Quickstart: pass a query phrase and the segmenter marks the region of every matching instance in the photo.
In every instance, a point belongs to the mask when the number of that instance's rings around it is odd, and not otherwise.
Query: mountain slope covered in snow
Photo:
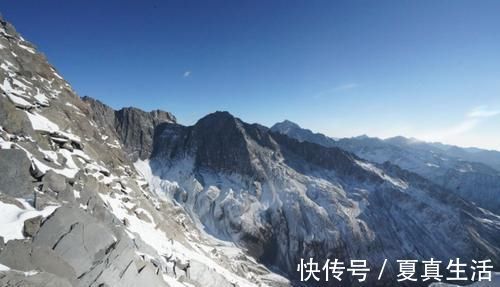
[[[390,164],[379,165],[365,161],[350,153],[336,147],[330,148],[307,142],[300,142],[256,124],[248,124],[226,112],[216,112],[201,119],[194,125],[189,127],[171,123],[161,124],[156,128],[152,155],[149,161],[137,162],[136,166],[149,180],[151,188],[161,195],[174,199],[211,234],[224,240],[233,241],[247,249],[248,253],[267,265],[286,273],[293,278],[297,277],[296,267],[301,258],[315,257],[320,262],[329,258],[338,258],[347,261],[351,259],[366,259],[374,266],[379,266],[385,257],[394,264],[397,259],[408,257],[421,260],[432,257],[445,260],[456,257],[468,258],[484,256],[498,262],[500,254],[498,243],[500,236],[500,217],[489,212],[479,209],[437,185],[417,175]],[[388,286],[396,284],[388,278],[396,272],[397,266],[391,265],[387,277],[379,283],[371,277],[369,283]]]
[[[387,161],[409,171],[416,173],[426,178],[458,195],[498,214],[500,214],[500,171],[495,168],[495,158],[499,156],[499,152],[475,149],[474,151],[447,145],[419,141],[402,137],[396,137],[383,140],[365,136],[349,138],[344,138],[337,140],[332,140],[323,146],[335,146],[351,152],[366,160],[381,164]],[[271,129],[302,141],[305,139],[296,135],[309,131],[294,124],[292,129],[279,129],[274,127]],[[324,135],[316,139],[309,139],[305,140],[322,144]],[[486,160],[484,154],[491,154],[490,160]],[[488,166],[490,162],[494,166]]]

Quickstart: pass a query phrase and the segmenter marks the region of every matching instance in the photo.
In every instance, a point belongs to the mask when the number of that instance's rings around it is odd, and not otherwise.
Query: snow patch
[[[395,186],[396,186],[402,189],[406,189],[408,188],[408,184],[400,179],[391,177],[389,176],[383,171],[372,164],[370,163],[357,160],[355,160],[356,164],[357,164],[364,169],[373,173],[374,173],[384,180],[389,182]]]
[[[10,269],[10,268],[2,264],[0,264],[0,271],[9,271]]]
[[[35,112],[31,113],[30,112],[26,112],[27,115],[31,123],[34,130],[44,131],[49,132],[56,132],[60,130],[58,125],[54,123],[45,117]]]
[[[37,54],[36,53],[35,49],[32,48],[21,43],[18,43],[18,46],[23,49],[33,54]]]
[[[2,227],[0,230],[0,236],[4,237],[6,242],[10,240],[19,239],[23,239],[25,238],[22,231],[24,226],[24,221],[28,219],[36,217],[41,215],[45,218],[52,214],[59,206],[49,206],[41,211],[36,210],[28,203],[23,199],[17,199],[25,208],[20,208],[19,206],[12,204],[5,203],[0,201],[0,226]]]

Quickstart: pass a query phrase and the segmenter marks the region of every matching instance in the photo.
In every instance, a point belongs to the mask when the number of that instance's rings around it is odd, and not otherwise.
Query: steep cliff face
[[[182,204],[195,220],[199,220],[209,232],[220,238],[237,242],[246,248],[251,255],[270,266],[277,267],[293,278],[300,258],[313,257],[320,261],[336,257],[346,262],[352,259],[366,259],[374,266],[380,266],[386,257],[391,263],[387,277],[378,283],[373,277],[369,279],[370,286],[381,285],[385,286],[396,285],[389,277],[395,278],[397,269],[396,260],[406,258],[424,260],[431,257],[439,259],[485,257],[500,262],[500,218],[465,201],[439,186],[417,175],[390,164],[381,165],[373,164],[339,148],[329,148],[307,142],[300,142],[260,126],[247,124],[227,113],[217,112],[198,121],[194,126],[186,127],[174,124],[161,125],[157,128],[152,158],[145,162],[139,162],[135,165],[146,174],[152,188],[159,194],[164,194]]]
[[[150,112],[146,112],[136,108],[131,107],[118,110],[114,110],[110,107],[95,99],[86,96],[81,99],[90,105],[89,114],[91,117],[101,129],[105,129],[105,134],[114,134],[118,137],[130,160],[135,161],[138,159],[146,159],[152,153],[152,147],[154,131],[155,127],[162,123],[176,123],[176,118],[171,113],[159,110],[155,110]]]
[[[287,286],[287,280],[272,274],[264,267],[256,263],[231,243],[216,240],[197,228],[185,212],[171,201],[160,198],[150,191],[143,177],[135,169],[130,159],[145,157],[150,153],[154,128],[157,124],[176,121],[171,114],[158,111],[148,113],[135,109],[124,109],[116,112],[98,102],[78,97],[67,83],[35,48],[20,36],[10,24],[0,19],[0,286],[256,286]]]

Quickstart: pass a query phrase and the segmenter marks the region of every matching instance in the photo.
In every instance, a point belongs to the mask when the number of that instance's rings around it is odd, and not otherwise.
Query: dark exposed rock
[[[39,181],[39,180],[43,179],[42,178],[45,174],[39,166],[39,164],[34,161],[32,161],[30,166],[29,171],[32,177]]]
[[[155,110],[150,112],[146,112],[136,108],[123,108],[116,111],[97,100],[90,97],[81,98],[89,105],[89,115],[99,126],[104,127],[111,133],[116,134],[117,138],[123,143],[124,147],[132,161],[148,158],[152,151],[154,130],[156,126],[162,123],[175,123],[176,119],[171,113],[159,110]]]
[[[38,217],[31,218],[24,221],[23,232],[24,235],[28,237],[33,237],[39,229],[42,222],[43,217],[41,216],[36,216]]]
[[[267,128],[257,125],[250,125],[245,123],[226,112],[216,112],[205,117],[199,120],[194,126],[186,127],[174,124],[162,124],[156,128],[154,146],[152,157],[164,157],[173,159],[178,158],[191,154],[195,158],[197,167],[201,169],[206,168],[228,173],[234,172],[259,177],[263,176],[259,166],[259,158],[253,158],[254,154],[250,153],[252,148],[246,138],[250,138],[257,143],[267,147],[276,148],[272,139],[267,132]]]

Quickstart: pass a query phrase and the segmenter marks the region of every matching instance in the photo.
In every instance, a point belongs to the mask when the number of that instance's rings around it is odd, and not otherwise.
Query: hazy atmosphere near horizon
[[[201,117],[217,110],[226,110],[248,122],[257,122],[267,126],[288,119],[314,131],[333,137],[349,137],[365,134],[382,138],[400,135],[450,144],[500,150],[500,32],[499,1],[445,1],[141,1],[141,9],[136,9],[136,1],[103,1],[97,2],[55,1],[21,1],[2,1],[0,8],[5,19],[15,24],[18,31],[35,44],[79,94],[92,96],[115,108],[134,106],[148,110],[161,109],[171,112],[184,124],[191,124]]]

